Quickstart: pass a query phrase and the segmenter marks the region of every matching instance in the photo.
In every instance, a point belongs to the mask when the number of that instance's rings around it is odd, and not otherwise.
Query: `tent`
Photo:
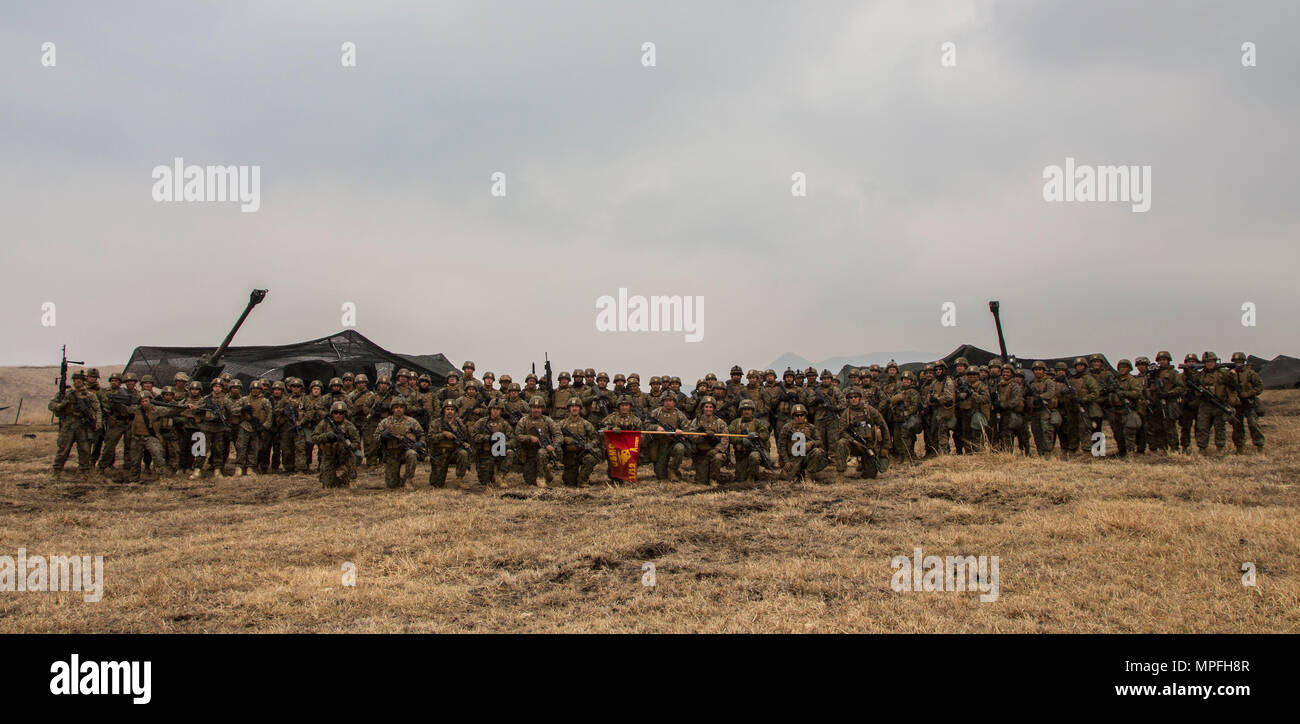
[[[269,346],[231,346],[223,356],[224,370],[247,384],[258,377],[274,381],[293,375],[308,381],[318,379],[323,382],[347,372],[367,374],[373,383],[378,375],[393,375],[397,369],[405,367],[419,374],[429,374],[434,387],[445,386],[448,372],[457,370],[443,354],[407,355],[387,351],[354,330],[344,330],[333,335],[293,344]],[[124,371],[139,375],[151,374],[159,385],[169,384],[177,372],[189,373],[203,356],[215,351],[213,347],[176,347],[140,346],[134,350]]]
[[[951,371],[957,357],[965,357],[972,366],[985,365],[995,357],[1000,357],[999,353],[986,350],[967,344],[963,344],[943,357]],[[1073,362],[1078,357],[1089,358],[1092,353],[1086,353],[1068,356],[1056,357],[1019,357],[1015,359],[1020,368],[1027,371],[1033,362],[1040,360],[1046,363],[1049,368],[1053,367],[1057,361],[1064,361],[1073,372]],[[900,372],[910,370],[917,373],[927,364],[936,360],[925,360],[899,363]],[[840,385],[848,385],[848,370],[852,367],[863,367],[867,365],[845,365],[839,372]],[[1116,371],[1105,355],[1101,355],[1105,367],[1111,371]]]

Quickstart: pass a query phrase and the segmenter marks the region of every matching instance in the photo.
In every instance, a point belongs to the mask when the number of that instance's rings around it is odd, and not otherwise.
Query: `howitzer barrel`
[[[266,289],[254,289],[250,294],[248,303],[238,319],[221,343],[214,351],[200,360],[195,366],[191,374],[191,378],[203,382],[209,381],[220,374],[224,366],[221,362],[221,358],[227,350],[234,337],[254,307],[264,299],[267,293]]]

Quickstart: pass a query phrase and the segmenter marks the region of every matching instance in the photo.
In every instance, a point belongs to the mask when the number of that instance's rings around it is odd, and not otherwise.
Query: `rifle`
[[[533,429],[539,440],[542,447],[551,446],[552,442],[548,436],[543,435],[539,426],[535,426]],[[557,463],[558,461],[556,454],[554,450],[548,450],[547,453],[549,460],[553,463]]]
[[[548,355],[544,352],[544,369],[545,373],[540,385],[546,392],[548,398],[553,391],[552,369]],[[535,362],[533,372],[535,373]]]
[[[1240,424],[1240,419],[1231,405],[1217,396],[1210,390],[1201,384],[1188,378],[1184,380],[1188,388],[1193,394],[1198,395],[1220,410],[1235,424]]]
[[[957,389],[959,394],[964,395],[963,400],[969,399],[973,393],[973,389],[968,381],[964,378],[957,381]]]
[[[750,450],[758,453],[763,467],[770,469],[775,469],[766,450],[759,444],[759,439],[757,433],[753,432],[746,433],[745,441]]]
[[[1128,398],[1124,396],[1123,391],[1113,377],[1107,380],[1106,384],[1101,386],[1101,390],[1102,394],[1107,396],[1114,395],[1119,397],[1124,406],[1128,411],[1132,411],[1132,406]]]
[[[201,412],[208,412],[214,415],[218,423],[224,427],[227,423],[226,419],[220,406],[215,404],[209,396],[204,403],[195,409]]]
[[[472,452],[473,447],[467,436],[467,432],[463,433],[448,425],[448,432],[451,432],[455,440],[468,451]]]
[[[405,436],[399,436],[387,429],[381,432],[381,439],[393,439],[398,441],[405,450],[409,451],[413,450],[419,453],[425,453],[425,448],[424,443],[417,440],[413,440]]]
[[[566,428],[562,428],[563,435],[572,439],[580,448],[580,455],[585,454],[590,455],[598,461],[600,460],[600,456],[596,449],[591,446],[591,443],[586,440],[585,436],[578,435]]]
[[[152,399],[150,402],[152,406],[156,406],[174,409],[189,409],[187,405],[173,402],[169,402],[159,399]]]
[[[74,361],[68,360],[66,356],[66,343],[62,348],[60,371],[60,376],[58,380],[58,398],[62,400],[68,387],[67,380],[68,364],[84,365],[84,362]]]
[[[871,458],[873,463],[876,467],[877,473],[881,472],[879,462],[876,458],[876,452],[873,446],[859,433],[854,429],[860,425],[865,429],[870,427],[870,424],[863,420],[850,425],[845,428],[853,441],[865,450],[867,456]]]
[[[512,427],[516,426],[523,415],[523,411],[507,411],[506,414],[507,419]]]
[[[345,448],[352,453],[357,462],[361,462],[363,458],[361,449],[354,448],[352,442],[347,437],[340,425],[333,419],[332,415],[328,415],[325,419],[330,426],[337,440],[343,444]]]
[[[1148,370],[1147,375],[1150,384],[1148,388],[1155,391],[1154,399],[1150,400],[1150,404],[1155,406],[1159,409],[1162,429],[1167,429],[1169,426],[1169,420],[1165,404],[1166,399],[1163,390],[1163,385],[1159,374],[1160,370],[1158,366],[1151,366]]]

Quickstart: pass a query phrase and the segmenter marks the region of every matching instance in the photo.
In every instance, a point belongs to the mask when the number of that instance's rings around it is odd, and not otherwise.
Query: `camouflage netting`
[[[378,375],[390,375],[403,366],[420,374],[429,373],[434,387],[445,386],[448,372],[457,370],[442,354],[408,355],[389,352],[353,330],[345,330],[323,338],[292,344],[272,346],[231,346],[222,358],[225,367],[223,371],[241,379],[245,384],[258,377],[274,381],[289,376],[301,377],[304,381],[319,379],[323,382],[347,372],[367,374],[373,382]],[[142,346],[135,349],[125,370],[139,375],[151,374],[160,386],[170,383],[177,372],[191,373],[202,357],[214,351],[214,347],[172,347]]]
[[[965,343],[943,357],[948,366],[949,370],[953,369],[954,362],[959,357],[965,357],[972,366],[984,365],[1001,354],[979,348]],[[1018,366],[1027,371],[1032,362],[1042,360],[1050,369],[1058,361],[1064,361],[1073,372],[1073,362],[1078,357],[1088,358],[1094,353],[1084,353],[1070,356],[1056,357],[1028,357],[1016,359]],[[900,372],[909,370],[919,373],[924,365],[936,360],[927,360],[918,362],[899,362]],[[862,368],[869,365],[846,365],[838,372],[842,384],[848,384],[848,370],[852,367]],[[1114,368],[1105,355],[1101,355],[1105,367],[1113,372]]]

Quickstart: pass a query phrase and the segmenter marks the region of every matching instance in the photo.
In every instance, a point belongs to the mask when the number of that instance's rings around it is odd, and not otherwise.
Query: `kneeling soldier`
[[[820,440],[816,427],[808,422],[806,406],[795,403],[791,408],[791,421],[782,426],[778,438],[778,447],[781,451],[782,459],[782,477],[786,480],[802,480],[807,475],[814,475],[824,469],[828,463],[825,453],[821,446]]]
[[[428,443],[431,465],[429,482],[432,487],[445,487],[447,470],[454,459],[456,469],[456,476],[458,484],[464,479],[468,471],[471,447],[469,431],[456,414],[457,406],[453,399],[444,399],[442,405],[442,417],[431,422],[428,434]]]
[[[581,487],[587,485],[592,471],[601,458],[597,444],[595,427],[581,416],[583,404],[577,395],[568,397],[568,415],[559,425],[563,439],[563,481],[565,485]]]
[[[310,439],[317,448],[319,476],[323,488],[346,487],[356,476],[357,459],[361,450],[361,437],[356,427],[347,417],[347,405],[340,400],[331,405],[329,415],[315,426]]]

